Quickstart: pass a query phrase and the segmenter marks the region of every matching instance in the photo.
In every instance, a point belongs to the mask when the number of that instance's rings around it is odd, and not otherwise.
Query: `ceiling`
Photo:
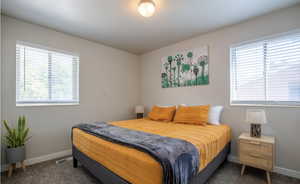
[[[2,0],[2,13],[20,19],[41,25],[90,40],[121,49],[137,54],[142,54],[192,37],[218,28],[240,22],[256,16],[265,14],[274,10],[294,5],[300,2],[300,0],[154,0],[157,6],[157,10],[153,17],[147,18],[141,16],[136,10],[139,0],[61,0],[54,3],[53,0]]]

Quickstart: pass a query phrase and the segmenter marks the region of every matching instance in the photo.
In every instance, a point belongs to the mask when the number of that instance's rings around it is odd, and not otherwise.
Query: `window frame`
[[[77,82],[76,80],[77,86],[77,94],[78,100],[74,101],[67,100],[51,101],[24,101],[17,101],[17,92],[18,88],[17,83],[17,67],[16,48],[15,50],[15,74],[16,78],[15,83],[15,101],[16,107],[25,107],[44,106],[76,106],[80,105],[80,55],[76,53],[58,49],[53,48],[44,46],[42,45],[21,41],[17,40],[19,41],[16,41],[15,48],[18,45],[26,46],[44,50],[52,52],[55,52],[68,55],[71,55],[78,58],[77,63]]]
[[[237,47],[239,47],[248,44],[272,40],[277,38],[291,35],[296,34],[300,34],[300,29],[296,29],[287,32],[275,34],[267,36],[261,37],[260,38],[246,41],[238,42],[240,43],[231,44],[229,48],[229,55],[230,53],[229,60],[229,72],[230,76],[229,83],[229,105],[232,106],[239,106],[260,107],[279,107],[296,108],[300,108],[300,102],[292,101],[288,101],[284,102],[276,101],[237,101],[242,103],[236,103],[238,102],[233,100],[233,81],[234,69],[232,57],[233,55],[233,50]]]

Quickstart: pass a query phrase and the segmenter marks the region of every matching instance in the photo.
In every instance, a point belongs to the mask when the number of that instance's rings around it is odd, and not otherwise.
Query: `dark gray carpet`
[[[72,166],[72,161],[67,161],[60,164],[56,164],[54,160],[46,162],[27,167],[26,172],[24,172],[20,169],[13,173],[13,176],[9,178],[6,177],[6,173],[2,173],[1,182],[3,184],[102,184],[92,176],[84,169],[79,166],[76,170]],[[227,162],[220,167],[216,173],[212,176],[208,182],[208,184],[266,184],[266,179],[265,172],[257,169],[247,167],[244,176],[240,176],[240,165]],[[300,184],[300,180],[293,178],[273,173],[271,176],[272,178],[272,184]]]

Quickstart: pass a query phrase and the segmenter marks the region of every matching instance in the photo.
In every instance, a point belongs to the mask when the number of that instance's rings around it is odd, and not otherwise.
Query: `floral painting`
[[[181,87],[190,86],[205,85],[209,84],[209,70],[208,65],[209,67],[208,54],[208,46],[203,46],[203,47],[190,50],[182,52],[179,52],[174,55],[170,55],[162,58],[161,72],[161,76],[162,88],[166,88]]]

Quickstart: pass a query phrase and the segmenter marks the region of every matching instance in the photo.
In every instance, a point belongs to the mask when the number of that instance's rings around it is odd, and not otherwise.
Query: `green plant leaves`
[[[21,116],[18,118],[17,127],[15,128],[11,128],[6,120],[3,121],[4,127],[5,127],[7,131],[7,135],[4,136],[5,140],[5,144],[10,148],[14,148],[19,147],[25,145],[26,141],[28,141],[29,137],[28,139],[29,128],[26,128],[26,120],[25,116]]]
[[[8,125],[8,123],[5,119],[3,122],[5,127],[9,134],[12,134],[12,131]]]

